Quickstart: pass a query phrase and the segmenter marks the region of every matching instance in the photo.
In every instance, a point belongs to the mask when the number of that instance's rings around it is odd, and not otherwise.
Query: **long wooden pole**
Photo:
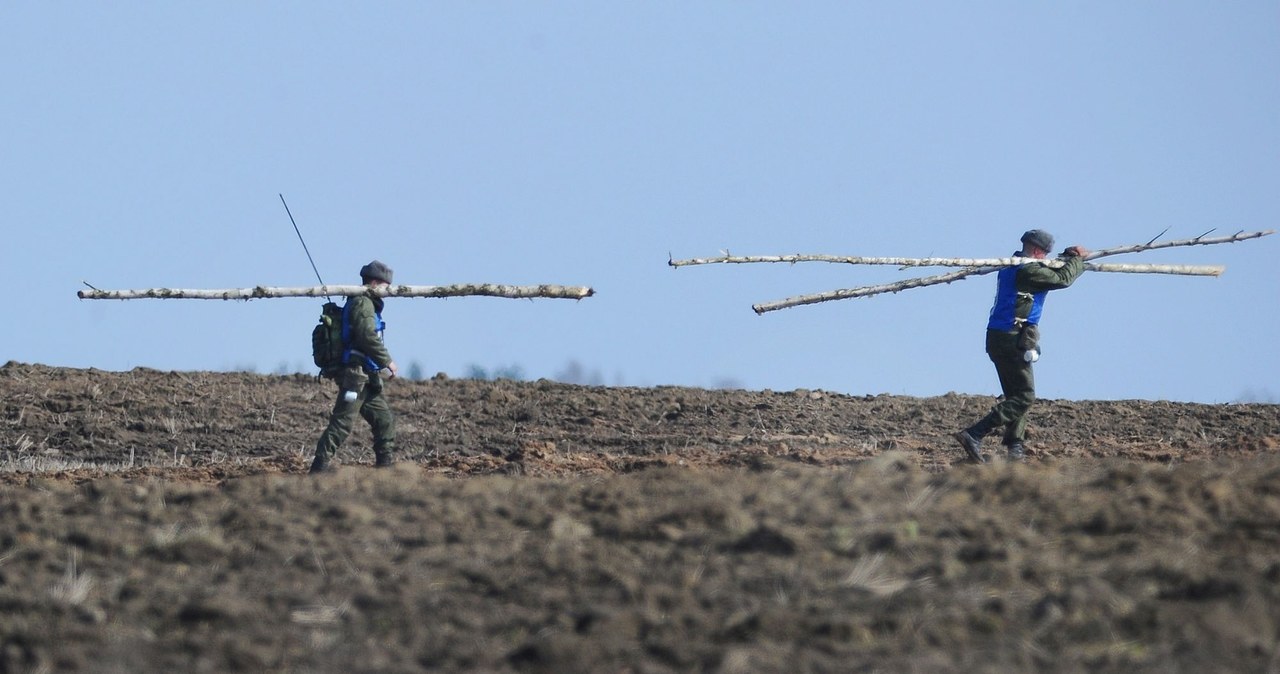
[[[725,256],[713,258],[694,258],[682,260],[669,260],[669,266],[676,267],[721,263],[730,264],[822,262],[863,265],[891,265],[903,268],[927,266],[940,266],[945,267],[1016,266],[1028,263],[1037,262],[1056,268],[1066,264],[1061,260],[1038,260],[1034,258],[1013,257],[999,258],[915,258],[893,257],[841,257],[825,255],[739,256]],[[1086,268],[1091,271],[1121,273],[1150,273],[1207,276],[1220,276],[1226,269],[1221,266],[1146,264],[1090,264]]]
[[[798,296],[777,301],[755,304],[752,309],[758,314],[798,306],[833,300],[863,297],[886,293],[894,293],[908,289],[950,283],[970,276],[988,274],[1003,268],[999,266],[968,267],[951,273],[913,279],[890,284],[876,285]],[[1122,254],[1142,252],[1150,250],[1174,247],[1231,243],[1254,239],[1273,234],[1274,230],[1240,232],[1229,236],[1206,238],[1208,233],[1195,238],[1160,242],[1153,239],[1144,244],[1136,244],[1095,251],[1087,256],[1089,260]]]
[[[594,292],[593,288],[580,286],[542,285],[524,286],[493,284],[457,284],[442,286],[392,285],[376,288],[359,285],[296,287],[257,287],[232,289],[177,289],[161,288],[126,290],[101,290],[90,286],[91,290],[81,290],[76,294],[82,299],[106,299],[119,300],[142,299],[190,299],[243,300],[294,297],[354,296],[367,294],[388,297],[442,298],[468,296],[485,296],[518,299],[534,298],[581,299],[592,296]]]
[[[919,258],[895,257],[841,256],[818,254],[804,254],[757,256],[734,256],[727,253],[721,256],[707,258],[669,259],[668,265],[674,267],[714,264],[784,263],[819,262],[861,265],[888,265],[904,267],[925,266],[946,266],[969,267],[995,266],[999,267],[1020,265],[1034,260],[1033,258],[1007,257],[1001,258],[957,258],[935,257]],[[1207,238],[1203,235],[1197,238],[1156,243],[1155,239],[1144,244],[1136,244],[1097,251],[1088,255],[1088,259],[1169,247],[1227,243],[1262,237],[1274,233],[1274,230],[1246,233],[1242,232],[1228,237]],[[1055,260],[1046,260],[1052,266],[1062,264]],[[1137,269],[1143,265],[1133,265]]]

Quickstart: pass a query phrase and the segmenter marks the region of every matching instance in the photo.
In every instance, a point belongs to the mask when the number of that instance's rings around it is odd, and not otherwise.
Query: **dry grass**
[[[78,567],[78,553],[73,548],[68,554],[68,562],[62,578],[57,582],[48,588],[48,593],[54,600],[72,605],[80,605],[87,599],[94,583],[92,576],[86,572],[81,573]]]

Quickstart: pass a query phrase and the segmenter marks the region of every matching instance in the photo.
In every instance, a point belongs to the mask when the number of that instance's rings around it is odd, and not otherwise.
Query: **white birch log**
[[[783,300],[753,304],[752,309],[759,315],[772,311],[828,301],[853,298],[886,293],[895,293],[900,291],[945,282],[938,280],[944,276],[952,276],[952,280],[958,280],[965,277],[964,272],[955,272],[949,275],[942,275],[935,277],[910,279],[889,284],[867,286],[851,289],[844,289],[791,297]]]
[[[1085,268],[1089,271],[1109,273],[1135,273],[1217,277],[1225,272],[1225,267],[1217,265],[1187,265],[1153,264],[1103,263],[1086,263]],[[1056,268],[1061,267],[1063,263],[1057,260],[1046,261],[1047,266]]]
[[[959,267],[976,267],[991,266],[998,267],[1015,266],[1035,262],[1057,268],[1066,263],[1058,259],[1046,260],[1018,257],[994,258],[921,258],[886,257],[841,257],[825,255],[797,255],[775,256],[725,256],[714,258],[694,258],[683,260],[669,260],[669,265],[675,267],[721,263],[730,264],[823,262],[860,265],[890,265],[902,268],[926,266]],[[1149,273],[1206,276],[1220,276],[1226,269],[1221,266],[1143,264],[1090,264],[1086,268],[1091,271],[1122,273]]]
[[[908,289],[950,283],[970,276],[988,274],[1003,268],[999,266],[968,267],[954,272],[932,276],[916,278],[890,284],[876,285],[798,296],[777,301],[756,304],[752,307],[758,315],[771,311],[827,301],[863,297],[887,293],[894,293]],[[1254,239],[1273,234],[1274,230],[1239,232],[1230,236],[1206,238],[1207,234],[1191,239],[1157,242],[1153,239],[1147,243],[1116,247],[1092,252],[1085,258],[1089,260],[1110,256],[1164,248],[1231,243]]]
[[[494,284],[456,284],[441,286],[391,285],[374,288],[362,285],[350,285],[298,287],[257,287],[232,289],[177,289],[161,288],[126,290],[100,290],[90,286],[91,290],[81,290],[76,294],[82,299],[109,299],[118,300],[141,299],[190,299],[243,300],[294,297],[315,297],[373,295],[387,297],[443,298],[469,296],[484,296],[517,299],[536,298],[571,299],[579,300],[593,295],[594,291],[591,287],[551,285],[522,286]]]

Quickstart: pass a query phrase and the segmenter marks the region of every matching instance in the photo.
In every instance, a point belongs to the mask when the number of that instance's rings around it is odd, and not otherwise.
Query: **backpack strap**
[[[350,298],[343,306],[341,335],[343,347],[342,363],[346,364],[350,363],[352,355],[358,356],[361,360],[360,364],[362,368],[371,373],[376,372],[380,369],[375,361],[352,346],[351,329],[351,323],[349,318],[352,302]],[[376,318],[380,331],[384,325],[379,314]]]

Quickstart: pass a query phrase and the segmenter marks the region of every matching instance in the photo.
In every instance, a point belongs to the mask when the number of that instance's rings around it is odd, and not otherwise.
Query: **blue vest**
[[[364,354],[354,350],[351,344],[349,313],[351,305],[350,300],[343,306],[342,331],[342,340],[344,347],[342,362],[349,363],[353,352],[363,358],[361,365],[365,370],[371,373],[376,372],[380,369],[376,362]],[[377,339],[382,340],[385,329],[385,323],[381,317],[380,312],[375,312]]]
[[[1019,292],[1016,287],[1016,278],[1019,267],[1005,267],[998,273],[997,292],[988,323],[988,329],[1011,332],[1017,329],[1018,322],[1014,319],[1019,295],[1029,295],[1032,299],[1031,308],[1025,319],[1025,323],[1038,325],[1048,290],[1032,294]]]

